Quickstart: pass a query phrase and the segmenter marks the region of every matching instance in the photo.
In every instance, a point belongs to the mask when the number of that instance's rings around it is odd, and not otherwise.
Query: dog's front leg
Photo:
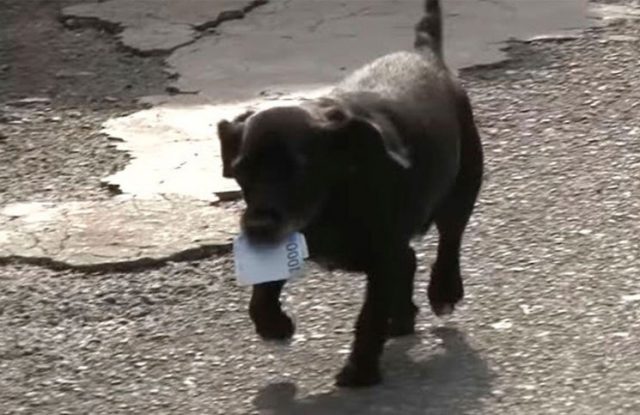
[[[399,268],[394,271],[394,280],[395,296],[393,302],[389,324],[389,337],[397,337],[409,335],[415,333],[415,324],[418,308],[413,302],[414,280],[416,269],[416,257],[413,248],[407,248],[405,252],[404,260],[398,264]]]
[[[280,294],[286,281],[276,281],[254,285],[249,308],[249,313],[258,334],[263,338],[267,340],[285,340],[292,337],[295,329],[292,321],[282,310],[280,300]]]
[[[353,387],[371,386],[380,382],[381,378],[379,363],[388,331],[388,322],[391,312],[395,293],[394,280],[394,271],[402,266],[403,255],[394,256],[385,255],[384,259],[380,258],[367,274],[367,283],[365,299],[364,303],[356,323],[355,338],[350,356],[345,366],[335,379],[338,386]]]

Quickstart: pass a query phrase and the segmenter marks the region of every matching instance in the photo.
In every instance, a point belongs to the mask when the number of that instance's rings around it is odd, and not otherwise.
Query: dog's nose
[[[257,210],[248,210],[243,216],[243,225],[244,231],[250,240],[263,243],[276,242],[281,232],[283,221],[283,217],[278,211],[271,209],[259,209]]]

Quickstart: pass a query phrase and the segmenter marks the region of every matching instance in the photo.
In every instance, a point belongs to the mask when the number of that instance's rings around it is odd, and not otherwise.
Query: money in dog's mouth
[[[309,257],[309,253],[304,235],[299,233],[290,233],[281,243],[266,245],[255,245],[243,234],[238,235],[234,241],[234,258],[237,280],[242,285],[255,285],[273,281],[284,280],[300,276],[303,272],[305,259]]]

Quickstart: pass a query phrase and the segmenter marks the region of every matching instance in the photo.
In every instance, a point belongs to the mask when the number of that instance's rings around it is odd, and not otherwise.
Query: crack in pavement
[[[194,26],[195,29],[199,31],[206,31],[217,27],[221,24],[228,21],[234,20],[238,20],[244,18],[249,13],[253,10],[261,6],[268,4],[269,0],[255,0],[240,10],[229,10],[221,12],[217,19],[198,25]]]
[[[97,254],[92,254],[93,257],[104,259],[102,262],[82,263],[73,263],[63,260],[59,260],[47,255],[39,256],[28,256],[12,253],[7,256],[0,256],[0,264],[6,264],[17,263],[40,266],[55,270],[73,270],[91,273],[104,273],[133,271],[147,269],[161,268],[169,263],[178,262],[196,261],[216,256],[230,253],[232,248],[231,243],[223,245],[219,245],[212,243],[185,249],[173,253],[158,257],[143,256],[145,250],[141,249],[135,253],[138,258],[130,260],[119,260],[115,261],[113,257]]]
[[[233,231],[237,226],[237,219],[227,211],[198,200],[165,196],[150,200],[139,200],[123,198],[104,202],[72,202],[42,205],[37,203],[8,205],[5,209],[20,216],[8,229],[7,237],[0,239],[0,262],[12,261],[32,263],[58,268],[71,268],[94,270],[104,268],[128,269],[165,263],[171,261],[201,259],[226,250],[230,247]]]
[[[86,3],[68,7],[63,10],[60,20],[65,27],[72,29],[82,27],[89,27],[103,30],[110,34],[117,36],[119,45],[126,50],[139,56],[166,56],[185,46],[192,44],[223,23],[244,18],[254,9],[269,3],[269,0],[254,0],[238,9],[222,9],[213,17],[200,23],[190,23],[180,19],[176,21],[168,21],[166,17],[154,15],[150,12],[141,13],[136,7],[143,7],[134,5],[132,15],[120,14],[119,8],[124,9],[130,6],[117,0],[96,3]],[[207,11],[218,6],[212,1],[200,3],[211,7],[202,9]],[[162,9],[163,4],[158,4],[154,9]]]

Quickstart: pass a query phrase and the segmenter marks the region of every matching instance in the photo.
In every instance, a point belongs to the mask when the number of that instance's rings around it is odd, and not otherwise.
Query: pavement
[[[0,330],[0,408],[6,413],[404,414],[631,414],[640,412],[640,382],[639,269],[640,149],[638,48],[637,3],[624,1],[591,6],[613,19],[608,26],[588,29],[584,13],[565,24],[560,17],[582,3],[561,2],[556,25],[537,33],[520,22],[510,35],[534,40],[512,43],[506,51],[459,72],[472,97],[487,150],[487,181],[467,236],[463,260],[467,300],[451,319],[440,321],[429,314],[424,293],[435,237],[416,242],[420,269],[415,296],[422,309],[417,336],[391,342],[385,356],[385,384],[367,391],[341,391],[332,387],[332,377],[348,353],[351,329],[362,296],[362,277],[310,267],[306,277],[288,287],[284,302],[298,323],[297,335],[288,347],[262,343],[254,334],[246,314],[247,292],[233,282],[232,258],[224,248],[235,231],[237,204],[216,200],[215,172],[215,137],[208,135],[217,119],[247,105],[266,105],[305,98],[339,74],[307,60],[293,65],[288,79],[269,65],[249,65],[247,79],[229,58],[220,59],[220,70],[203,70],[204,50],[233,52],[234,41],[250,45],[276,28],[294,33],[304,26],[302,42],[308,49],[316,42],[299,16],[310,16],[311,2],[286,2],[261,5],[240,1],[198,16],[156,7],[127,18],[123,2],[72,3],[62,19],[72,33],[85,25],[98,25],[107,35],[121,38],[105,55],[117,60],[120,47],[139,65],[162,56],[173,74],[182,59],[184,71],[169,77],[165,91],[145,100],[154,107],[106,119],[105,131],[125,141],[115,143],[129,154],[107,189],[119,188],[122,194],[114,198],[93,190],[80,180],[90,169],[69,173],[71,186],[56,188],[54,201],[30,187],[46,180],[17,165],[16,175],[24,178],[23,198],[16,200],[20,185],[8,180],[9,202],[0,207]],[[35,140],[30,124],[56,126],[52,131],[67,130],[69,110],[56,108],[57,94],[51,104],[13,96],[0,131],[0,149],[22,159],[12,148],[39,148],[55,144]],[[388,2],[398,9],[398,21],[387,3],[349,14],[352,3],[317,28],[319,38],[331,45],[331,34],[362,26],[377,30],[390,20],[393,34],[409,21],[404,2]],[[189,33],[168,46],[159,46],[159,21]],[[97,133],[81,144],[90,151],[69,156],[69,163],[89,161],[101,138]],[[134,33],[154,33],[153,47],[137,49],[125,33],[130,26]],[[169,187],[172,152],[187,172]],[[215,85],[190,73],[211,73],[209,81],[228,86],[216,101]],[[72,64],[58,80],[84,78]],[[513,12],[492,24],[507,33]],[[354,63],[374,50],[361,46],[351,58]],[[486,32],[471,24],[473,12],[463,19],[467,31]],[[453,37],[446,52],[453,60],[457,54]],[[48,165],[39,155],[25,166]],[[330,64],[335,57],[330,47],[322,55]],[[243,82],[235,86],[229,79],[234,70]],[[97,112],[112,105],[111,98],[97,105]],[[86,128],[98,130],[101,123],[87,120]],[[259,75],[272,80],[260,91]],[[385,48],[380,33],[370,41]],[[249,47],[246,59],[262,49]],[[556,29],[582,29],[556,35]],[[458,13],[447,10],[453,25]],[[389,35],[389,47],[401,38]],[[477,1],[478,13],[489,5]],[[66,152],[76,147],[69,139]]]

